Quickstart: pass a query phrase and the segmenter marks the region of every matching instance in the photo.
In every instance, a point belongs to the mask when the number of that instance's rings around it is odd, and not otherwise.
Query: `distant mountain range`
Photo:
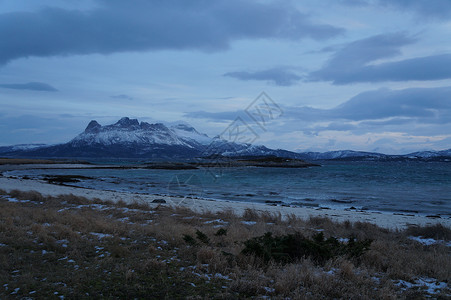
[[[212,138],[199,132],[191,126],[186,124],[180,124],[168,127],[161,123],[152,124],[125,117],[114,124],[103,126],[93,119],[83,132],[67,143],[55,145],[33,144],[26,144],[0,147],[0,155],[4,157],[33,157],[56,158],[77,158],[106,159],[110,158],[123,159],[148,159],[161,160],[192,159],[200,157],[225,156],[230,157],[253,157],[272,156],[306,160],[310,161],[327,160],[428,160],[451,161],[451,149],[442,151],[428,151],[411,153],[406,155],[389,155],[377,153],[346,150],[342,151],[318,152],[306,152],[298,153],[280,149],[270,149],[264,146],[231,142],[218,137]]]
[[[301,159],[313,161],[322,160],[340,160],[369,161],[373,160],[382,161],[399,161],[412,160],[435,161],[451,161],[451,149],[446,150],[438,151],[428,151],[416,152],[408,154],[402,155],[389,155],[380,153],[348,150],[344,150],[324,152],[304,152],[298,153],[301,155]]]

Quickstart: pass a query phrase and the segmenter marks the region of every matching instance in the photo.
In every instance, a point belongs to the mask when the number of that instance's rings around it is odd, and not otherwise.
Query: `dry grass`
[[[407,237],[412,236],[432,237],[449,241],[450,229],[438,226],[410,228],[402,232],[394,232],[366,223],[335,223],[326,218],[299,219],[293,216],[283,220],[280,214],[260,213],[248,209],[242,217],[232,211],[195,213],[185,208],[174,208],[143,203],[105,202],[67,195],[56,197],[44,197],[38,193],[13,191],[9,195],[0,190],[0,298],[45,298],[59,296],[74,298],[187,298],[198,299],[211,298],[230,299],[268,296],[275,299],[355,298],[360,299],[423,298],[429,294],[422,288],[403,289],[395,284],[400,280],[414,282],[420,278],[433,278],[438,282],[449,282],[451,269],[450,248],[442,244],[425,246]],[[266,263],[258,257],[241,254],[245,241],[270,231],[275,236],[298,233],[310,237],[321,231],[325,237],[368,239],[373,240],[369,250],[359,257],[335,257],[320,264],[307,257],[287,264],[272,262]],[[442,287],[436,298],[450,297],[450,289]]]

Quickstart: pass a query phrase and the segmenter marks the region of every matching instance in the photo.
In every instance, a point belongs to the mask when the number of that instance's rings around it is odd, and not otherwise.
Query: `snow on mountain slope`
[[[105,126],[102,126],[95,121],[91,121],[83,133],[74,138],[70,143],[74,145],[91,145],[100,144],[106,146],[121,144],[132,144],[151,145],[153,144],[185,146],[192,148],[193,146],[185,142],[174,132],[161,123],[151,124],[144,122],[139,123],[138,120],[125,117],[114,124]]]
[[[355,157],[363,157],[382,158],[386,156],[385,154],[376,153],[370,152],[357,151],[349,150],[337,150],[339,151],[317,152],[302,152],[298,154],[302,155],[304,159],[315,160],[320,160],[339,159]]]
[[[451,149],[447,149],[449,150],[435,151],[423,151],[411,153],[406,156],[408,156],[412,157],[429,158],[444,156],[451,156]]]
[[[310,160],[349,159],[377,160],[398,159],[414,159],[433,160],[437,156],[440,160],[444,157],[451,157],[451,149],[440,151],[428,151],[412,153],[405,156],[393,156],[377,153],[346,150],[342,151],[318,152],[309,152],[297,153],[280,149],[270,149],[265,146],[231,142],[218,137],[212,138],[199,132],[189,124],[179,124],[169,127],[159,123],[152,124],[125,117],[114,124],[103,126],[93,119],[83,132],[67,143],[52,146],[38,145],[21,145],[0,147],[0,154],[10,156],[49,157],[69,157],[136,158],[169,159],[179,158],[188,159],[219,155],[235,157],[252,156],[272,156]]]
[[[5,146],[0,146],[0,153],[5,153],[17,151],[30,150],[40,148],[48,146],[45,144],[17,144],[19,145]]]
[[[179,124],[174,126],[170,127],[170,129],[177,137],[185,142],[190,143],[190,144],[194,142],[199,144],[202,145],[208,145],[214,140],[205,134],[203,134],[199,133],[195,128],[186,124]]]

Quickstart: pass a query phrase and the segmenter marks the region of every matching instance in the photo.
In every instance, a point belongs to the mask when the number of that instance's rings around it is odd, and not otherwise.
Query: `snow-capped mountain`
[[[180,124],[169,127],[161,123],[152,124],[125,117],[113,124],[103,126],[94,120],[89,123],[85,130],[67,143],[50,146],[39,144],[21,145],[0,147],[0,155],[8,157],[87,158],[118,158],[153,159],[157,160],[190,159],[201,157],[223,156],[238,157],[273,156],[313,161],[320,160],[381,160],[385,161],[396,160],[420,160],[429,161],[434,160],[451,161],[451,150],[417,152],[405,155],[389,155],[371,152],[354,151],[350,150],[322,152],[307,152],[297,153],[280,149],[274,150],[261,145],[256,145],[231,142],[218,137],[212,138],[198,131],[188,124]]]
[[[145,144],[149,145],[153,144],[172,145],[185,145],[191,147],[183,141],[171,130],[161,123],[151,124],[144,122],[139,123],[137,119],[131,119],[124,117],[114,124],[105,126],[102,126],[94,120],[90,122],[84,132],[75,137],[70,143],[75,146],[88,145],[97,145],[110,146],[120,144],[128,145]]]
[[[46,147],[41,147],[36,149],[11,151],[7,154],[11,156],[56,157],[93,158],[123,158],[174,159],[178,158],[189,159],[214,155],[233,156],[275,156],[293,158],[300,158],[297,153],[284,150],[274,150],[261,146],[235,143],[219,138],[211,138],[199,132],[191,126],[186,124],[178,124],[169,128],[161,123],[152,124],[125,117],[114,124],[103,126],[93,119],[84,131],[67,143]]]
[[[411,153],[406,156],[412,157],[423,158],[427,158],[446,157],[451,157],[451,149],[447,149],[449,150],[435,151],[423,151]]]
[[[46,144],[17,144],[19,145],[5,146],[1,146],[0,149],[0,154],[2,153],[6,153],[16,151],[28,150],[35,149],[47,146]]]
[[[317,152],[303,152],[299,153],[304,159],[315,160],[328,160],[337,159],[358,158],[368,158],[379,159],[386,158],[387,155],[379,153],[348,150],[337,150],[339,151]]]
[[[179,124],[171,127],[170,126],[170,130],[183,141],[189,144],[198,144],[203,145],[205,146],[210,144],[213,140],[213,139],[209,137],[205,134],[199,133],[195,128],[190,126],[186,124]]]
[[[443,161],[447,161],[451,160],[451,149],[446,150],[438,151],[430,151],[416,152],[404,155],[389,155],[380,153],[359,151],[348,150],[344,150],[324,152],[302,152],[298,153],[302,159],[311,161],[320,160],[350,160],[373,161],[398,161],[411,160],[436,161],[440,160]]]

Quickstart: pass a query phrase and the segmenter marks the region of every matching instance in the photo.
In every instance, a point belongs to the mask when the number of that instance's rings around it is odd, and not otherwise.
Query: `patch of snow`
[[[214,220],[206,221],[203,223],[205,224],[217,223],[222,224],[228,224],[229,222],[219,219]]]
[[[275,289],[273,288],[267,287],[263,287],[266,292],[271,293],[275,292]]]
[[[408,238],[415,241],[427,246],[437,244],[444,244],[449,247],[451,247],[451,241],[437,240],[430,238],[417,237],[413,236],[409,236]]]
[[[258,222],[252,221],[241,221],[242,224],[247,225],[254,225]]]
[[[348,243],[349,241],[349,239],[347,238],[338,238],[338,241],[344,243]]]
[[[333,268],[329,269],[331,270],[324,272],[327,274],[331,275],[335,275],[337,271],[337,269]]]
[[[432,294],[439,294],[442,289],[446,289],[447,287],[447,283],[445,282],[438,282],[436,279],[432,278],[423,277],[418,279],[413,283],[402,280],[398,280],[394,282],[395,285],[400,287],[403,290],[405,290],[413,288],[424,288],[427,293]]]
[[[57,244],[61,244],[62,247],[67,248],[68,246],[67,244],[70,242],[66,239],[64,239],[56,241]]]
[[[109,237],[113,237],[112,236],[111,234],[98,233],[94,232],[90,232],[91,235],[95,236],[100,239]]]
[[[129,217],[124,217],[122,218],[117,219],[117,221],[124,222],[122,223],[134,224],[132,221],[131,223]]]
[[[215,276],[213,277],[226,280],[232,280],[229,276],[220,274],[221,273],[217,273],[213,275]]]
[[[6,244],[0,243],[0,247],[6,247],[8,245]]]

